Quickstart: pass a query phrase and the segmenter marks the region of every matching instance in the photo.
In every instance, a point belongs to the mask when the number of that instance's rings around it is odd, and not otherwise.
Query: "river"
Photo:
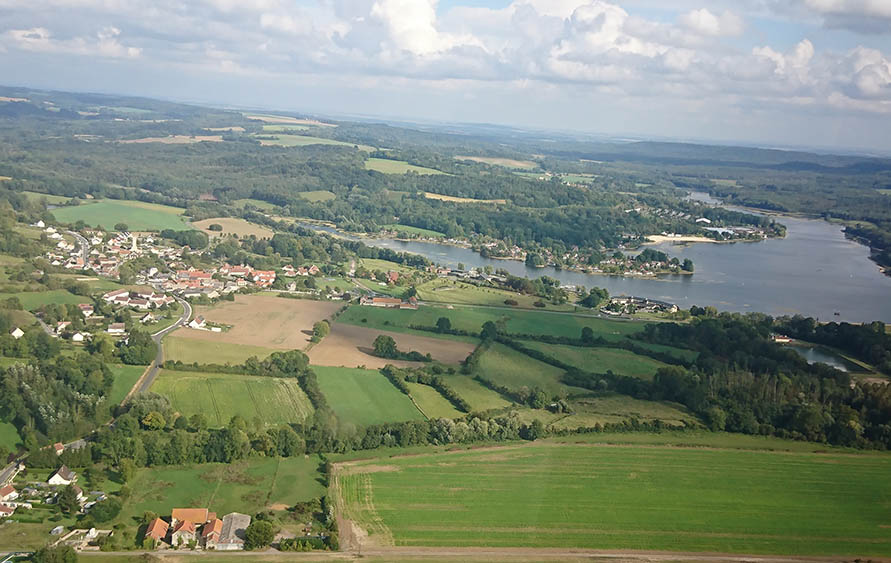
[[[720,310],[743,312],[756,311],[776,316],[800,313],[824,321],[868,322],[875,320],[891,322],[891,278],[882,274],[875,263],[869,260],[869,248],[844,237],[840,226],[824,221],[785,216],[776,219],[787,227],[786,237],[758,242],[677,244],[669,242],[651,246],[683,259],[691,258],[696,266],[694,275],[669,275],[645,278],[595,275],[551,268],[532,268],[519,261],[488,259],[469,249],[428,242],[395,240],[386,238],[362,239],[368,245],[423,255],[435,263],[454,267],[461,262],[468,268],[488,266],[505,269],[513,275],[533,278],[546,275],[569,285],[595,286],[604,287],[613,295],[627,294],[669,301],[684,309],[694,305],[716,307]],[[703,194],[693,194],[698,199],[704,199]],[[331,232],[330,229],[304,225]]]

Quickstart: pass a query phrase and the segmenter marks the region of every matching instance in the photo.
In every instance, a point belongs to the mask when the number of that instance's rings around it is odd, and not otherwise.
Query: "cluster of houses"
[[[155,549],[163,549],[169,547],[196,547],[208,550],[227,551],[244,549],[245,532],[251,522],[251,516],[234,512],[226,515],[221,519],[214,513],[205,508],[174,508],[169,519],[155,518],[147,525],[144,538],[152,543]]]
[[[157,294],[152,291],[132,291],[125,289],[120,289],[105,293],[101,298],[106,302],[118,306],[130,307],[141,310],[147,310],[173,304],[175,300],[172,296],[161,294]],[[86,309],[82,309],[83,316],[88,317],[92,314],[92,306],[88,306],[90,313],[86,314]]]
[[[600,309],[600,312],[609,316],[619,316],[625,314],[631,314],[636,312],[663,313],[673,313],[679,310],[677,305],[667,302],[642,297],[628,296],[618,296],[610,298],[609,303]]]

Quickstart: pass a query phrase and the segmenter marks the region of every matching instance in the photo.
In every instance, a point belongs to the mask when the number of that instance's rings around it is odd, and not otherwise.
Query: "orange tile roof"
[[[215,533],[218,537],[222,530],[222,520],[215,518],[209,522],[205,525],[202,531],[202,537],[206,538]]]
[[[146,530],[145,536],[150,537],[156,540],[161,540],[166,536],[169,526],[165,521],[159,518],[156,518],[150,522]]]
[[[208,521],[208,509],[204,508],[177,508],[172,510],[171,517],[177,521],[188,521],[202,524]]]

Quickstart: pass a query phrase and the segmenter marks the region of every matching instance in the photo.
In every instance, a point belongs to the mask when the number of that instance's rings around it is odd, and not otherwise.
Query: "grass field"
[[[443,376],[446,384],[457,392],[471,407],[474,412],[480,412],[493,409],[500,409],[511,405],[512,403],[504,398],[498,393],[489,389],[470,377],[463,375],[456,375],[452,376]]]
[[[191,228],[181,215],[185,211],[181,208],[128,200],[104,200],[93,203],[83,204],[78,206],[64,207],[52,210],[53,216],[62,223],[73,223],[82,219],[87,225],[100,227],[107,230],[112,230],[117,223],[125,223],[130,231],[159,231],[165,229],[183,230]]]
[[[27,191],[23,191],[22,194],[32,201],[36,201],[45,200],[48,204],[55,205],[59,205],[67,203],[71,198],[67,196],[63,196]]]
[[[386,174],[404,174],[409,172],[413,172],[422,175],[439,175],[444,173],[438,170],[411,164],[405,161],[379,158],[368,158],[365,162],[365,169],[372,170]]]
[[[279,125],[305,126],[328,127],[338,127],[334,124],[326,123],[312,119],[297,118],[289,116],[285,116],[265,114],[243,114],[246,119],[261,121],[265,123]]]
[[[478,199],[463,197],[445,195],[428,192],[424,192],[425,199],[432,199],[452,203],[463,203],[486,204],[507,204],[507,199]]]
[[[500,166],[509,168],[526,169],[532,169],[538,166],[534,161],[510,159],[511,158],[489,157],[463,156],[454,156],[455,159],[460,160],[471,161],[486,164]]]
[[[518,410],[521,420],[528,422],[538,419],[550,430],[573,430],[581,428],[592,428],[598,425],[621,423],[635,419],[641,422],[653,422],[657,420],[675,427],[697,428],[702,426],[698,418],[679,405],[667,402],[641,400],[616,393],[600,393],[595,396],[581,397],[569,400],[572,410],[572,414],[552,413],[548,411],[523,408]]]
[[[327,138],[323,138],[303,135],[279,134],[270,135],[264,134],[261,136],[270,138],[259,139],[261,145],[266,146],[295,147],[314,145],[326,145],[352,147],[368,152],[372,152],[376,150],[375,148],[370,146],[339,141]]]
[[[8,451],[13,452],[17,450],[17,445],[20,443],[21,439],[14,425],[8,422],[0,421],[0,447],[5,447]],[[0,461],[0,466],[5,466],[5,458]]]
[[[262,129],[264,133],[290,133],[296,131],[304,131],[310,129],[311,125],[282,124],[280,125],[263,125]]]
[[[336,195],[332,192],[325,190],[312,190],[314,191],[298,192],[296,195],[310,202],[320,202],[329,201],[335,199]]]
[[[163,370],[152,386],[152,391],[169,397],[173,408],[186,417],[200,413],[205,415],[212,426],[225,426],[233,416],[239,415],[249,422],[258,417],[263,423],[272,426],[291,423],[301,423],[312,414],[313,410],[309,400],[294,378],[277,378],[215,373],[183,372]]]
[[[75,295],[63,289],[56,290],[29,292],[7,293],[0,293],[0,300],[12,297],[17,297],[25,310],[32,311],[48,304],[71,304],[88,303],[92,301],[87,297]]]
[[[243,198],[231,202],[232,205],[238,207],[243,207],[249,204],[259,209],[267,211],[274,211],[278,209],[278,206],[268,202],[261,200],[249,198]]]
[[[888,509],[885,500],[891,496],[891,456],[885,454],[799,453],[627,446],[565,445],[538,442],[494,449],[371,460],[340,467],[336,483],[345,505],[345,515],[371,534],[366,543],[420,546],[512,546],[812,555],[891,556],[891,534],[887,533]]]
[[[180,361],[186,363],[194,363],[241,364],[253,355],[261,360],[277,350],[259,346],[235,344],[229,342],[201,340],[181,336],[189,329],[180,329],[164,338],[163,350],[165,360]]]
[[[145,371],[145,366],[123,365],[111,365],[109,366],[114,376],[114,382],[108,397],[109,404],[115,405],[121,403],[127,394]]]
[[[392,383],[376,370],[367,370],[355,368],[348,368],[313,366],[320,386],[328,401],[341,423],[363,426],[391,422],[414,420],[420,420],[424,418],[408,397],[395,388]]]
[[[391,230],[406,234],[432,238],[441,238],[445,237],[445,234],[440,232],[427,229],[410,226],[395,224],[389,224],[381,226],[384,229]]]
[[[495,288],[481,287],[455,280],[438,278],[417,286],[418,296],[421,301],[471,305],[487,305],[501,307],[505,307],[505,301],[509,299],[518,303],[515,307],[531,309],[539,309],[534,306],[535,302],[542,300],[538,297]],[[546,302],[546,306],[541,310],[553,310],[572,311],[572,305],[553,305]]]
[[[419,408],[426,417],[431,419],[448,418],[455,418],[464,416],[464,413],[460,412],[435,389],[433,387],[417,383],[406,382],[412,397]]]
[[[267,227],[251,223],[241,218],[224,217],[222,218],[212,218],[192,223],[192,226],[203,231],[211,237],[220,237],[224,236],[235,235],[240,238],[247,237],[252,235],[258,238],[270,238],[274,234],[272,230]],[[213,231],[208,228],[213,224],[217,224],[222,227],[222,231]]]
[[[505,346],[496,343],[480,356],[479,364],[473,375],[479,375],[499,385],[515,390],[525,387],[532,388],[540,388],[550,395],[557,395],[562,393],[581,392],[585,391],[561,383],[560,379],[564,371],[556,367],[541,362]]]
[[[524,345],[532,349],[537,350],[561,361],[585,371],[596,373],[603,373],[610,371],[616,374],[650,380],[658,369],[667,365],[649,357],[636,354],[627,350],[608,348],[594,348],[547,344],[533,341],[525,341]]]
[[[352,306],[337,318],[341,322],[393,331],[402,331],[411,325],[434,326],[439,317],[448,317],[454,329],[478,332],[486,321],[493,321],[509,333],[522,334],[548,334],[578,338],[584,325],[592,328],[595,334],[609,340],[620,340],[627,336],[643,330],[645,323],[603,319],[588,316],[517,309],[464,306],[457,304],[451,309],[441,306],[422,306],[415,310],[405,310]]]

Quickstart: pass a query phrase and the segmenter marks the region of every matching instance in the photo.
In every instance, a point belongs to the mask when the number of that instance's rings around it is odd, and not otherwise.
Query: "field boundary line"
[[[128,402],[131,398],[138,390],[142,384],[148,374],[153,367],[155,363],[154,359],[145,369],[142,374],[137,380],[122,400],[120,404],[122,406]]]
[[[223,425],[222,415],[216,400],[211,383],[211,379],[206,379],[205,381],[207,385],[209,394],[214,407],[215,412],[217,417],[218,424]]]

